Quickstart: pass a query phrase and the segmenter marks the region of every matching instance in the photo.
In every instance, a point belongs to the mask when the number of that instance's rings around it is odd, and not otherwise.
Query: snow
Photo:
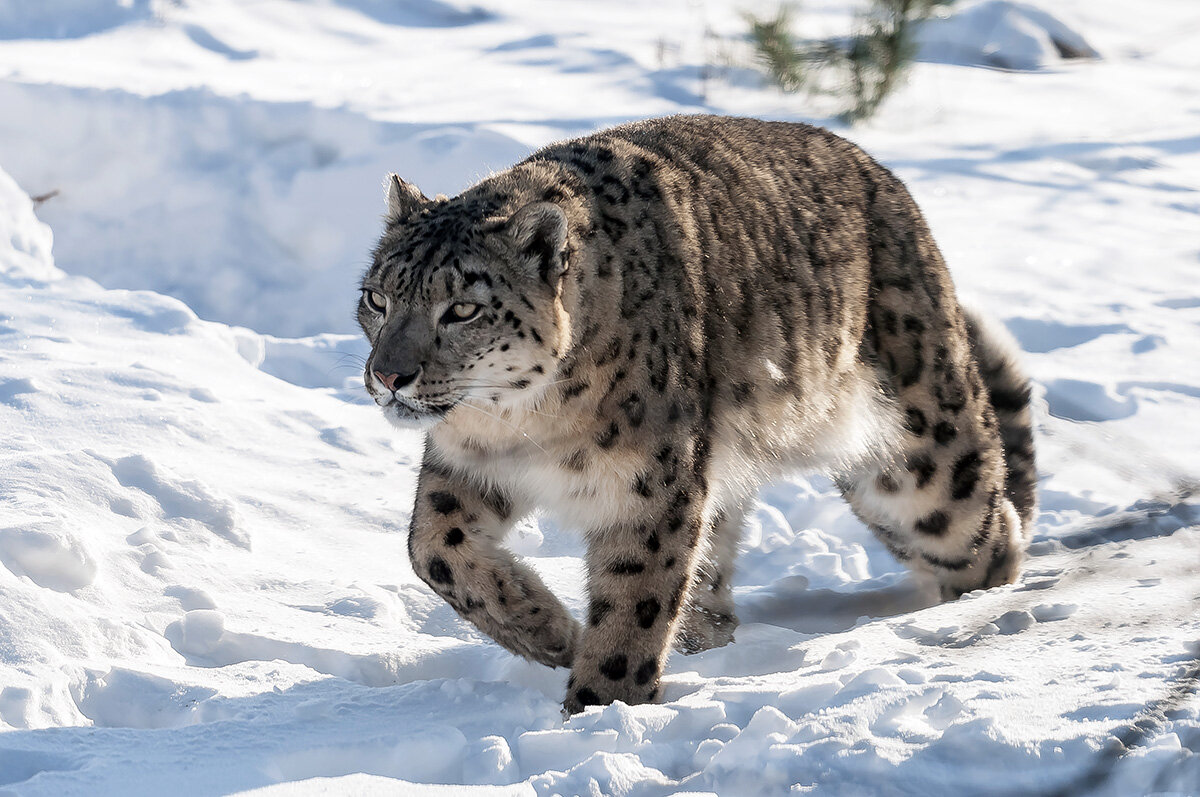
[[[947,20],[980,53],[1033,60],[1029,71],[968,68],[929,49],[875,121],[849,130],[830,121],[837,103],[761,88],[745,67],[722,65],[744,23],[734,2],[385,2],[381,0],[0,1],[0,617],[0,795],[207,794],[890,794],[1042,792],[1083,778],[1115,736],[1156,706],[1166,713],[1153,732],[1118,761],[1100,793],[1199,793],[1200,712],[1195,699],[1160,706],[1200,653],[1200,505],[1186,494],[1200,472],[1200,137],[1194,79],[1200,61],[1200,16],[1182,3],[1103,0],[955,4]],[[938,605],[848,512],[827,480],[797,476],[766,488],[747,528],[734,591],[742,623],[732,646],[668,661],[662,705],[597,707],[564,722],[559,709],[567,674],[515,659],[463,622],[410,572],[404,542],[422,440],[389,427],[362,395],[352,315],[357,277],[380,226],[383,174],[397,170],[429,193],[456,191],[551,140],[644,116],[695,110],[819,121],[856,140],[905,179],[927,215],[965,297],[999,318],[1018,340],[1035,381],[1043,511],[1020,582]],[[583,610],[581,543],[569,530],[531,518],[510,539],[575,613]],[[836,30],[853,16],[850,4],[831,0],[802,10],[815,30]],[[1059,60],[1048,35],[1082,36],[1102,58]],[[1011,38],[980,21],[1000,8]]]
[[[153,0],[43,0],[33,5],[26,0],[0,0],[0,39],[45,38],[70,38],[81,37],[123,24],[151,17]]]
[[[921,25],[916,37],[922,60],[1020,70],[1032,70],[1044,68],[1066,58],[1098,58],[1098,54],[1082,35],[1049,13],[1032,5],[1004,0],[984,0],[973,3],[963,3],[955,7],[955,13],[936,16]]]

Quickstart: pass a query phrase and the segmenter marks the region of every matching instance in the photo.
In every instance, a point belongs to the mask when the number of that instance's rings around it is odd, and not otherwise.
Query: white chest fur
[[[430,431],[431,442],[442,462],[484,486],[502,489],[522,509],[542,509],[564,525],[587,531],[644,515],[643,499],[632,489],[645,459],[619,450],[606,451],[585,443],[592,438],[591,431],[580,428],[580,423],[528,414],[508,413],[488,417],[462,407],[453,417]]]

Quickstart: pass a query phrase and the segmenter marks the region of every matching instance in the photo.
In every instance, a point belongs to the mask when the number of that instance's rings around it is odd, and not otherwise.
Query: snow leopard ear
[[[387,210],[386,221],[391,224],[414,212],[430,201],[416,186],[405,182],[397,174],[393,173],[387,177]]]
[[[567,268],[566,250],[568,227],[566,215],[558,205],[548,202],[533,202],[522,207],[513,214],[505,224],[507,233],[519,254],[536,262],[539,278],[554,288]]]

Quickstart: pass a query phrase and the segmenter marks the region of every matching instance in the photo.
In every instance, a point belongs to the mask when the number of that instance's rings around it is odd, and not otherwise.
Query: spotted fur
[[[640,122],[551,146],[455,197],[431,200],[395,176],[390,178],[387,225],[364,280],[358,318],[373,347],[365,373],[367,387],[392,421],[429,429],[408,545],[414,571],[466,618],[512,652],[545,664],[573,668],[564,707],[656,700],[665,655],[672,644],[688,653],[728,643],[736,624],[730,581],[742,519],[761,482],[797,467],[833,474],[852,507],[899,559],[936,580],[947,597],[1015,578],[1036,507],[1027,384],[998,336],[959,307],[944,263],[914,202],[899,181],[856,147],[828,132],[808,125],[696,116]],[[513,522],[538,507],[586,533],[589,606],[583,626],[501,542]]]

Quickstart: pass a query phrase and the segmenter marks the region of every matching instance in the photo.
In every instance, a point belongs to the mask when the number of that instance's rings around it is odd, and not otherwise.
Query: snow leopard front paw
[[[568,668],[572,666],[581,629],[580,624],[564,612],[534,630],[529,638],[530,650],[524,654],[527,658],[549,667],[564,667]]]
[[[683,654],[688,655],[727,645],[734,641],[734,632],[738,624],[738,618],[733,613],[717,612],[701,606],[693,605],[686,610],[673,643],[674,648]]]

